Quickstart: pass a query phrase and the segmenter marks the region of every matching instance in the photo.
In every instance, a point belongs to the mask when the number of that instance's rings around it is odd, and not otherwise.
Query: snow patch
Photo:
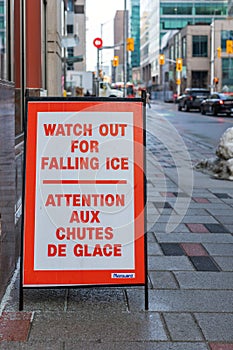
[[[207,172],[217,178],[222,179],[233,180],[233,127],[227,129],[223,134],[220,139],[219,144],[215,152],[217,157],[209,159],[202,160],[195,165],[195,169]]]

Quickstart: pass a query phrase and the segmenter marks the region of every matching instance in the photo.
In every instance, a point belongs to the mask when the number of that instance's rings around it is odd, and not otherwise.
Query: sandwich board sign
[[[91,286],[106,285],[146,285],[145,221],[144,214],[145,195],[144,182],[144,172],[143,103],[140,98],[133,101],[129,99],[79,98],[56,98],[43,97],[27,99],[27,123],[23,235],[23,254],[21,274],[22,288]]]

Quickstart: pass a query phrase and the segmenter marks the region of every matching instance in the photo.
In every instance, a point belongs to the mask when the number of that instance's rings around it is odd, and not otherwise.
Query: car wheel
[[[218,116],[216,115],[218,114],[216,108],[214,107],[212,107],[212,113],[214,116]]]
[[[187,104],[185,102],[184,107],[184,111],[187,112],[189,111],[189,108]]]
[[[206,113],[204,109],[204,107],[201,107],[201,114],[203,115],[207,114]]]

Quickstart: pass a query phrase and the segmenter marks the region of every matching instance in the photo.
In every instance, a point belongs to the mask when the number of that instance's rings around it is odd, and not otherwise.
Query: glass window
[[[78,14],[84,14],[84,5],[75,5],[74,10],[75,13]]]
[[[195,88],[208,88],[208,71],[192,71],[191,76],[192,74],[192,87]],[[200,93],[202,94],[206,94],[206,97],[209,93],[209,91],[205,92]]]
[[[183,58],[186,58],[187,54],[187,39],[188,38],[184,37],[182,39],[182,54],[181,54]]]
[[[174,60],[174,45],[171,45],[170,48],[169,54],[169,58],[172,60]]]
[[[67,25],[67,34],[73,34],[74,32],[74,26],[72,25]]]
[[[176,58],[179,57],[179,44],[178,35],[175,35],[175,45],[174,50],[175,48],[175,53],[174,53]]]
[[[68,11],[74,11],[74,7],[73,0],[68,0]]]
[[[183,6],[183,4],[173,3],[168,3],[166,4],[161,4],[161,10],[160,8],[161,15],[192,15],[192,5],[189,5]]]
[[[193,36],[192,39],[192,43],[193,57],[207,57],[208,55],[208,36]]]
[[[223,52],[226,52],[226,41],[229,40],[233,40],[233,30],[222,30],[221,33],[221,47]]]
[[[3,1],[0,1],[0,15],[3,15],[4,13],[4,6]]]
[[[67,70],[74,70],[74,63],[71,61],[69,61],[69,58],[72,58],[74,55],[74,48],[72,47],[68,47],[67,49],[68,59],[67,66]]]
[[[74,55],[74,48],[72,47],[68,47],[67,50],[68,54],[68,58],[75,56]]]
[[[171,18],[165,19],[165,18],[161,20],[160,25],[160,29],[163,30],[180,29],[181,29],[187,25],[192,23],[187,19],[175,18]]]
[[[233,91],[233,58],[229,57],[231,58],[222,58],[222,87],[226,86],[227,87],[229,91]]]
[[[195,14],[198,15],[211,15],[215,16],[220,15],[222,16],[227,14],[227,8],[226,4],[222,3],[217,4],[219,3],[211,4],[212,3],[207,4],[203,2],[204,3],[197,4],[195,7]]]

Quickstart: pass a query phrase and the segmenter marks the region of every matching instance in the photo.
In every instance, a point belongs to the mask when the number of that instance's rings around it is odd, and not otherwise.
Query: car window
[[[196,97],[207,97],[209,93],[209,92],[202,91],[198,91],[196,92],[192,92],[192,95]]]

